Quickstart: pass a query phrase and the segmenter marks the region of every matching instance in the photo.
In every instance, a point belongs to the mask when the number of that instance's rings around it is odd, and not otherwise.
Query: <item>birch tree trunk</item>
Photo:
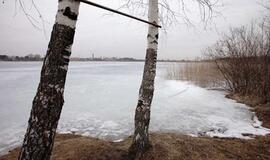
[[[139,93],[139,97],[135,113],[135,129],[132,144],[129,149],[129,157],[132,159],[140,159],[145,151],[151,146],[149,140],[149,133],[148,133],[150,118],[150,110],[154,92],[154,83],[156,72],[157,51],[158,47],[158,42],[159,32],[157,27],[150,25],[149,24],[147,39],[148,46],[147,46],[143,77]],[[149,6],[148,15],[149,21],[158,24],[158,0],[149,0]]]
[[[32,104],[32,109],[28,123],[28,127],[26,132],[21,150],[18,160],[49,160],[51,155],[54,139],[64,100],[63,96],[70,55],[71,55],[71,49],[73,42],[79,7],[79,2],[72,0],[58,0],[58,10],[55,23],[52,30],[51,37],[46,55],[43,64],[40,81],[37,92]]]

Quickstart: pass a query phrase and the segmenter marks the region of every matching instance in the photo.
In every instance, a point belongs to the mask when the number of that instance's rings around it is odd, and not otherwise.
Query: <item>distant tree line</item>
[[[0,55],[0,61],[41,61],[44,59],[40,56],[42,55],[36,54],[29,54],[25,56],[12,56],[4,55]]]
[[[86,58],[77,57],[74,57],[70,58],[70,61],[145,61],[141,59],[137,59],[129,57],[122,57],[124,58],[118,57],[104,57]],[[43,61],[44,58],[40,57],[42,56],[38,54],[29,54],[25,56],[16,56],[0,55],[0,61]]]
[[[143,59],[138,59],[130,57],[104,57],[86,58],[76,57],[72,57],[71,56],[70,61],[109,61],[126,62],[142,62],[145,60]],[[30,55],[22,56],[16,56],[0,55],[0,61],[42,61],[45,59],[38,54],[28,54]],[[181,59],[183,60],[166,59],[162,59],[160,60],[156,60],[159,62],[198,62],[198,60],[187,60]]]

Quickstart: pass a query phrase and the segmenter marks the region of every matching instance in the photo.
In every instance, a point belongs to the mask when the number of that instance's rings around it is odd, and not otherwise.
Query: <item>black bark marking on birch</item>
[[[156,73],[156,69],[157,51],[151,48],[147,49],[146,57],[144,70],[142,83],[140,89],[139,98],[136,109],[135,114],[135,130],[131,147],[129,149],[129,158],[132,160],[137,159],[141,159],[143,154],[148,150],[151,146],[149,139],[148,131],[149,127],[150,119],[150,109],[153,97],[154,91],[154,82]]]
[[[63,57],[63,61],[65,64],[69,64],[70,59]]]
[[[141,100],[138,101],[138,106],[142,106],[143,105],[143,101]]]
[[[65,50],[61,53],[66,56],[70,56],[71,54],[71,52]]]
[[[63,59],[62,59],[59,64],[61,65],[59,66],[63,66],[62,67],[68,64],[68,62],[67,62]]]
[[[44,59],[43,66],[41,72],[41,76],[40,81],[37,92],[32,104],[32,108],[30,116],[28,123],[28,127],[25,136],[20,154],[18,160],[49,160],[52,152],[56,130],[64,101],[63,94],[66,78],[67,71],[60,68],[62,64],[62,53],[66,53],[65,50],[67,47],[72,45],[75,32],[73,28],[63,25],[56,23],[53,28],[49,45],[47,53]]]
[[[67,59],[63,57],[61,57],[59,64],[60,66],[64,66],[69,64],[69,59]]]
[[[158,44],[158,41],[154,40],[154,41],[150,43],[153,43]]]
[[[159,34],[156,34],[155,37],[157,39],[159,39]]]
[[[77,20],[77,14],[71,11],[70,7],[66,7],[64,12],[63,15],[66,16],[72,20]]]

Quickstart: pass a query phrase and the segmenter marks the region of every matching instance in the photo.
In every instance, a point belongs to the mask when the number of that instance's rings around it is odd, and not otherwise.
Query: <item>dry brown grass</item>
[[[168,68],[166,74],[166,78],[172,80],[179,80],[188,81],[193,83],[196,85],[206,88],[224,88],[224,80],[215,63],[213,62],[186,62],[182,63],[177,63],[173,65]]]
[[[146,160],[237,160],[270,160],[270,136],[260,137],[250,140],[232,139],[224,139],[201,137],[197,138],[188,136],[173,134],[151,134],[152,147],[145,155],[143,159]],[[52,157],[53,160],[117,160],[126,159],[127,150],[131,142],[131,137],[122,142],[114,143],[93,138],[71,135],[57,135]],[[15,149],[7,155],[1,157],[0,160],[15,160],[20,149]]]

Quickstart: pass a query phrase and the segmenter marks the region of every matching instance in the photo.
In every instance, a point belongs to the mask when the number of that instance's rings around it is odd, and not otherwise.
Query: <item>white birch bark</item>
[[[58,9],[55,22],[51,36],[46,56],[42,68],[40,81],[36,95],[33,101],[30,117],[28,123],[28,127],[24,139],[18,160],[49,160],[51,155],[54,140],[59,119],[64,101],[63,95],[70,55],[75,33],[75,29],[79,8],[79,2],[74,0],[58,0]]]
[[[76,1],[72,0],[59,0],[58,7],[58,11],[56,17],[55,23],[67,26],[71,28],[75,29],[77,20],[77,17],[79,13],[79,5],[80,3]]]
[[[159,31],[157,27],[149,25],[147,38],[147,44],[146,57],[145,61],[143,77],[139,93],[139,97],[138,102],[135,113],[135,129],[133,137],[133,142],[129,149],[129,159],[141,159],[144,153],[151,145],[149,141],[149,134],[148,132],[150,120],[150,112],[154,91],[154,83],[156,72],[156,67],[157,55],[158,45]],[[158,8],[158,0],[149,0],[149,8],[148,15],[149,21],[158,24],[158,19],[159,15]]]
[[[156,27],[152,25],[149,25],[147,40],[148,45],[148,49],[154,49],[156,52],[158,48],[158,41],[159,29]],[[158,24],[159,22],[158,23],[159,18],[158,5],[158,0],[149,0],[149,6],[148,17],[149,21]]]

